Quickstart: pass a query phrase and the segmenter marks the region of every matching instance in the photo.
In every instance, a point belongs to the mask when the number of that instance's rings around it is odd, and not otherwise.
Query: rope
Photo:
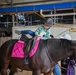
[[[69,31],[72,32],[76,32],[76,27],[71,26],[67,26],[63,24],[59,24],[55,22],[54,21],[54,26],[58,26],[66,28],[69,28]]]
[[[68,28],[67,30],[66,30],[55,36],[56,37],[57,37],[69,30]]]

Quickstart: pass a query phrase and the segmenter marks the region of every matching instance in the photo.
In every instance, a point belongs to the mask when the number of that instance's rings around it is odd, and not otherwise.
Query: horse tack
[[[30,39],[26,45],[25,50],[26,51],[24,51],[26,56],[28,56],[31,46],[31,44],[32,40]]]
[[[24,46],[24,41],[20,40],[18,40],[14,45],[12,51],[11,57],[20,58],[24,58],[24,54],[23,50]]]
[[[15,45],[13,46],[12,54],[11,54],[11,57],[16,57],[16,58],[24,58],[26,56],[32,57],[36,52],[39,44],[39,40],[34,39],[36,41],[33,44],[32,48],[31,45],[33,41],[33,39],[28,40],[28,43],[26,44],[26,42],[21,40],[19,40],[15,43]],[[25,43],[26,45],[24,46]],[[25,47],[26,46],[26,47]],[[25,50],[24,50],[25,49]]]
[[[40,40],[38,40],[38,37],[37,37],[30,39],[27,44],[25,48],[25,52],[26,56],[29,56],[30,58],[36,53]]]
[[[29,56],[30,58],[37,52],[40,40],[39,40],[37,36],[34,40],[33,45],[29,53]]]
[[[32,57],[30,56],[31,52],[35,44],[34,43],[36,42],[32,42],[37,39],[33,39],[34,38],[28,40],[28,42],[25,48],[25,54],[26,56]],[[32,44],[33,43],[33,44]],[[31,45],[32,45],[32,46]],[[33,55],[32,56],[33,56]]]
[[[48,57],[51,63],[53,63],[55,66],[56,64],[50,56],[48,51],[48,47],[45,48],[47,49],[45,49]],[[46,45],[47,47],[47,44]]]

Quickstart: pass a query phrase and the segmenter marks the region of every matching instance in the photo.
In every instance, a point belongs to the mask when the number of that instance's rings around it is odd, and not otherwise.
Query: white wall
[[[54,37],[59,38],[59,36],[66,33],[70,34],[73,40],[76,40],[76,32],[70,32],[69,30],[70,28],[57,27],[53,27],[49,30],[51,30],[52,35],[54,35]],[[21,35],[16,34],[15,31],[16,30],[30,30],[34,31],[40,26],[16,26],[12,28],[12,39],[19,39]],[[29,35],[26,36],[31,37]]]

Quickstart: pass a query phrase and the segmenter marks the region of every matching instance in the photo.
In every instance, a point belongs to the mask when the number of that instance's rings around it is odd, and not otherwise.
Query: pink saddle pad
[[[16,42],[13,48],[12,52],[11,57],[22,58],[24,58],[24,54],[23,50],[24,46],[24,41],[19,40],[19,41]]]
[[[13,48],[12,52],[11,57],[22,58],[24,58],[24,54],[23,50],[24,46],[24,41],[19,40],[18,43],[17,41]],[[39,43],[40,40],[39,37],[36,37],[36,40],[35,45],[32,49],[29,54],[29,57],[31,57],[36,53]]]

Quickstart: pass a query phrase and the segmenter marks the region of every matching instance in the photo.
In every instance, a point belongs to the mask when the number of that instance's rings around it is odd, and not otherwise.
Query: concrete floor
[[[25,70],[21,72],[17,72],[13,75],[32,75],[32,72],[30,71],[25,71]],[[7,75],[9,75],[9,72],[11,71],[7,70]],[[42,73],[41,75],[43,75]],[[52,73],[52,75],[53,75],[53,74]]]

